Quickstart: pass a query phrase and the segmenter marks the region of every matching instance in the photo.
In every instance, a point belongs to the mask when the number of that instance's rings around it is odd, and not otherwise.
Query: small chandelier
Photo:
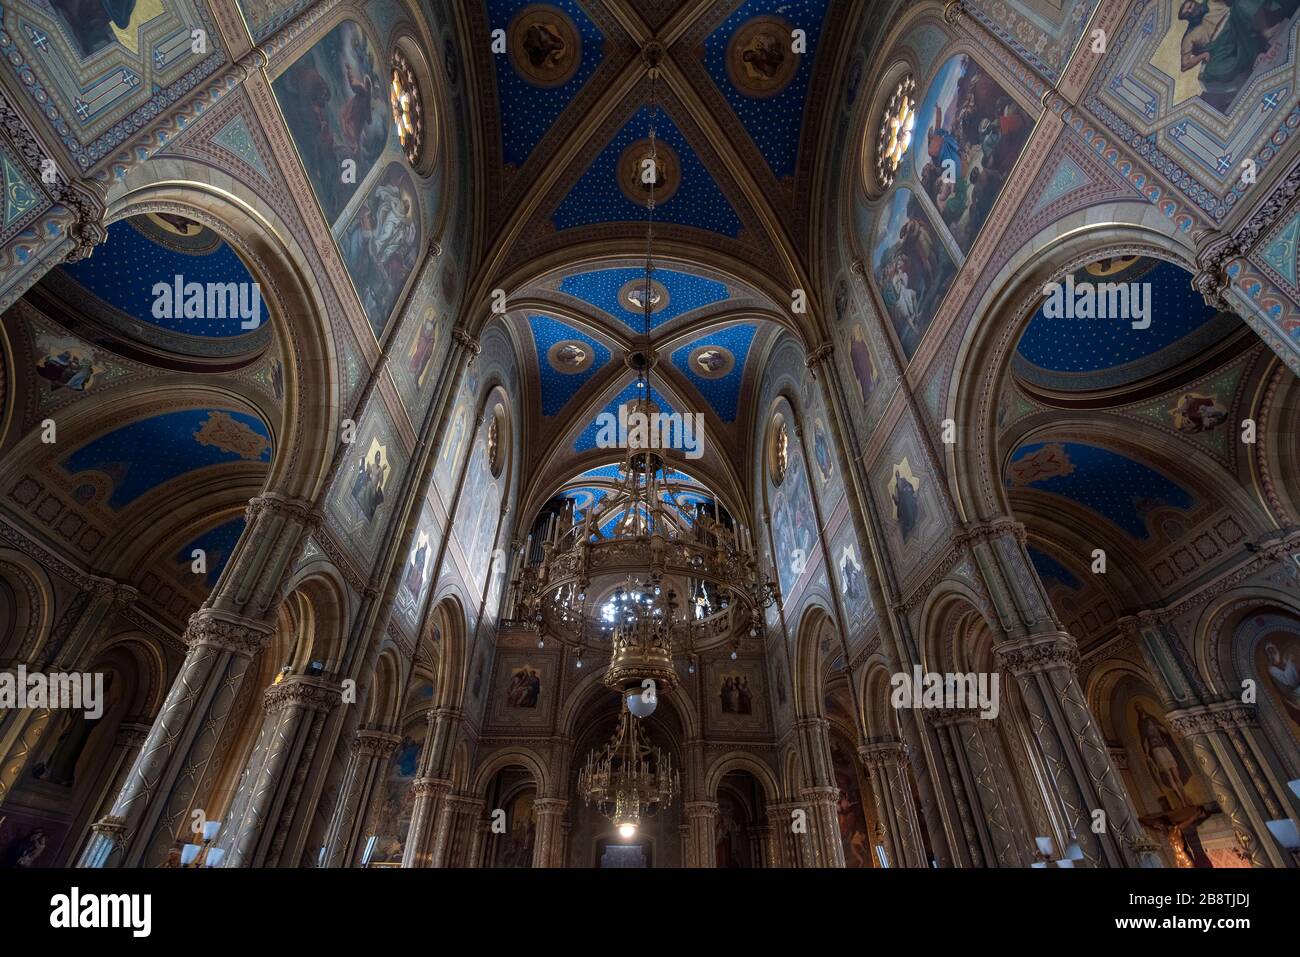
[[[620,713],[618,728],[612,738],[599,753],[591,752],[579,775],[578,789],[587,804],[595,803],[599,811],[613,822],[621,837],[628,838],[634,835],[643,818],[651,816],[670,805],[674,794],[680,789],[678,774],[672,769],[670,756],[659,748],[650,745],[643,723],[633,717],[625,701]]]

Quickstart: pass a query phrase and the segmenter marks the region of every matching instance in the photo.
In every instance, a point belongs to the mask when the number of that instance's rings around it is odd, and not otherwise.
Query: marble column
[[[554,868],[563,866],[561,828],[569,802],[563,799],[553,798],[539,798],[534,803],[534,810],[537,816],[533,862],[534,868]]]
[[[1160,858],[1139,824],[1137,812],[1123,782],[1112,763],[1106,743],[1090,710],[1077,674],[1078,651],[1074,641],[1062,628],[1026,551],[1024,526],[1006,517],[968,527],[963,536],[978,569],[994,615],[995,656],[1001,669],[1014,677],[1028,716],[1030,734],[1036,743],[1048,777],[1054,783],[1070,829],[1083,854],[1083,866],[1155,866]]]
[[[1290,818],[1300,826],[1295,804],[1278,786],[1285,787],[1269,771],[1257,715],[1253,706],[1230,700],[1173,711],[1167,715],[1171,729],[1188,741],[1222,811],[1229,821],[1244,853],[1255,867],[1297,867],[1295,857],[1275,841],[1267,827],[1267,821]]]
[[[434,848],[438,841],[440,823],[442,819],[442,807],[453,788],[451,780],[421,776],[411,784],[415,796],[411,825],[403,854],[402,867],[426,867],[437,866],[434,862]]]
[[[711,801],[692,801],[685,804],[685,810],[689,829],[688,858],[686,866],[696,868],[713,868],[716,864],[716,836],[715,831],[718,812],[718,803]]]
[[[839,788],[833,785],[803,788],[800,792],[803,806],[807,808],[814,867],[845,867],[843,844],[839,830],[838,813]]]
[[[311,527],[319,521],[319,513],[307,502],[267,492],[251,501],[246,513],[248,525],[211,596],[191,618],[184,638],[189,650],[156,722],[109,814],[94,826],[94,834],[79,862],[79,867],[156,866],[165,860],[182,832],[206,770],[254,658],[270,643],[282,584]]]
[[[347,867],[358,860],[364,838],[364,825],[369,816],[370,805],[383,780],[388,761],[400,743],[402,736],[376,729],[358,729],[354,734],[339,796],[334,808],[326,839],[326,867],[334,868]]]
[[[858,753],[868,771],[876,804],[878,820],[882,823],[891,867],[928,867],[924,851],[918,814],[909,780],[909,761],[907,747],[900,741],[888,741],[859,746]]]
[[[266,864],[276,820],[285,804],[289,785],[300,762],[310,760],[309,740],[323,717],[341,702],[342,689],[337,683],[306,675],[293,675],[267,689],[263,696],[264,719],[258,740],[249,758],[222,830],[218,845],[226,851],[222,867],[262,866]]]

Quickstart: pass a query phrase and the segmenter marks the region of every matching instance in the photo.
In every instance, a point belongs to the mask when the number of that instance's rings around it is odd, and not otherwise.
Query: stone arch
[[[323,673],[329,675],[338,672],[347,653],[348,623],[350,619],[348,591],[341,575],[331,566],[325,564],[298,578],[290,586],[286,600],[294,629],[294,642],[291,662],[294,673],[306,673],[316,661],[321,663]]]
[[[33,662],[50,637],[55,606],[53,586],[45,570],[36,562],[23,553],[8,548],[0,550],[0,598],[5,599],[0,605],[0,667],[14,662]]]
[[[514,744],[495,751],[484,757],[472,775],[469,792],[474,795],[485,794],[494,777],[501,771],[512,766],[525,768],[531,775],[538,789],[538,795],[552,793],[552,783],[547,764],[533,748]]]
[[[803,610],[796,632],[795,671],[793,682],[795,714],[802,717],[821,717],[825,713],[822,699],[820,641],[827,633],[836,631],[833,619],[828,609],[818,604],[811,604]]]
[[[374,668],[372,681],[366,699],[364,725],[368,727],[389,730],[397,727],[400,716],[402,689],[405,684],[396,646],[388,646],[381,652]]]
[[[1003,317],[998,321],[970,321],[961,337],[943,405],[943,416],[956,422],[957,440],[944,449],[951,495],[961,518],[970,523],[1012,513],[1005,488],[1000,480],[996,417],[999,396],[1018,338],[1032,316],[1044,283],[1055,281],[1074,269],[1107,255],[1144,255],[1167,261],[1195,273],[1192,251],[1169,238],[1154,207],[1127,202],[1106,207],[1113,222],[1095,226],[1096,207],[1084,210],[1047,227],[1023,246],[1005,263],[971,312],[972,317]]]
[[[428,614],[438,614],[445,625],[443,632],[437,672],[434,677],[435,695],[435,705],[445,707],[459,707],[462,703],[470,666],[469,637],[467,630],[467,620],[463,605],[458,595],[449,592],[441,596],[431,608]]]
[[[719,756],[706,771],[704,781],[704,793],[712,799],[716,800],[718,789],[724,777],[731,772],[740,771],[746,772],[753,776],[762,786],[766,800],[769,805],[780,800],[781,786],[776,774],[770,766],[751,753],[737,750]]]
[[[119,193],[111,199],[105,220],[109,222],[145,212],[174,212],[210,227],[239,253],[272,307],[270,313],[285,365],[285,395],[282,439],[264,488],[289,497],[312,500],[321,489],[336,449],[336,424],[341,417],[342,382],[334,332],[326,318],[339,312],[332,299],[301,264],[311,261],[287,224],[271,206],[230,175],[195,161],[170,156],[154,159],[131,170]]]
[[[860,698],[862,711],[862,720],[868,740],[896,740],[900,738],[900,729],[896,711],[891,704],[891,673],[883,660],[877,659],[872,661],[863,669]]]

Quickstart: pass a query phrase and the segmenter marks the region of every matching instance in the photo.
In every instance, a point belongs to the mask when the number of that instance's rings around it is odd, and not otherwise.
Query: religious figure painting
[[[136,36],[141,26],[163,12],[163,0],[48,0],[49,6],[59,17],[82,58],[88,58],[115,43],[120,43],[134,51],[139,47]]]
[[[508,707],[518,709],[537,709],[541,688],[541,680],[538,669],[526,664],[513,671],[505,692],[505,699]]]
[[[406,352],[406,371],[417,388],[424,388],[431,367],[439,337],[440,321],[432,307],[427,307],[420,321],[418,332],[411,342]]]
[[[850,352],[852,368],[858,387],[861,401],[864,405],[874,392],[877,379],[877,372],[864,324],[859,320],[854,322],[851,334]]]
[[[1278,706],[1291,725],[1293,734],[1300,738],[1300,633],[1291,633],[1270,627],[1255,646],[1254,658],[1259,684]]]
[[[407,723],[403,731],[402,738],[390,760],[377,806],[372,848],[367,864],[395,864],[401,861],[414,810],[415,794],[413,786],[418,770],[428,725],[427,719],[423,715]]]
[[[803,458],[797,448],[790,446],[783,481],[773,494],[772,523],[775,557],[782,589],[788,597],[793,594],[793,588],[813,558],[817,525],[805,472]]]
[[[913,150],[917,174],[924,190],[962,253],[968,252],[1018,158],[1032,128],[1031,120],[1014,99],[971,57],[959,55],[947,61],[934,78],[918,111],[917,128],[924,126],[923,149]]]
[[[376,338],[381,337],[388,318],[415,264],[420,231],[415,187],[408,172],[399,163],[391,163],[361,204],[340,240],[342,252]]]
[[[425,577],[430,557],[430,544],[428,532],[421,531],[411,551],[403,578],[403,591],[413,602],[417,603],[424,587]]]
[[[511,800],[506,809],[506,825],[509,831],[498,836],[495,851],[495,866],[507,868],[527,868],[532,866],[537,820],[535,805],[535,792],[530,789],[522,792]]]
[[[892,477],[888,480],[887,490],[892,507],[891,514],[897,525],[904,543],[910,539],[919,521],[923,515],[923,504],[918,494],[921,487],[921,479],[914,474],[907,457],[906,456],[892,466]]]
[[[49,391],[54,392],[65,389],[75,392],[85,392],[94,386],[105,370],[105,365],[94,349],[70,337],[59,337],[42,334],[37,337],[38,359],[36,366],[36,374],[48,383]]]
[[[952,258],[930,221],[919,198],[909,189],[900,187],[895,190],[881,214],[872,251],[873,274],[893,327],[908,360],[914,355],[956,271]]]
[[[1132,694],[1127,706],[1127,728],[1128,744],[1133,759],[1139,762],[1145,781],[1143,789],[1148,792],[1150,809],[1159,813],[1172,812],[1204,804],[1205,796],[1199,780],[1194,773],[1192,762],[1184,752],[1163,719],[1161,707],[1148,694]]]
[[[864,868],[873,866],[871,857],[872,849],[859,779],[854,759],[844,744],[837,738],[833,738],[831,746],[832,763],[838,795],[837,800],[837,813],[846,866],[852,868]]]
[[[1153,64],[1176,80],[1175,102],[1193,94],[1226,116],[1237,96],[1250,81],[1259,63],[1270,60],[1271,53],[1278,44],[1285,46],[1293,19],[1300,5],[1300,0],[1178,0],[1175,17],[1153,58]]]
[[[748,674],[723,674],[719,694],[722,714],[749,715],[753,713],[753,693],[749,684]]]
[[[1209,431],[1223,424],[1228,419],[1228,409],[1221,403],[1216,395],[1207,395],[1195,392],[1189,392],[1180,396],[1175,405],[1170,411],[1174,427],[1185,433],[1197,433]]]
[[[366,454],[359,459],[354,473],[350,491],[351,499],[359,512],[366,522],[372,522],[377,511],[384,501],[386,484],[391,471],[387,447],[382,445],[376,437],[371,442]]]
[[[382,77],[378,53],[358,23],[345,19],[284,72],[271,84],[327,220],[334,224],[387,145],[391,123],[386,84]]]

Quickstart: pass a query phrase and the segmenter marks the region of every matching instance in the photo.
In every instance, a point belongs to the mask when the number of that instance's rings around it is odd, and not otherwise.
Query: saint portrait
[[[573,22],[558,8],[545,4],[534,4],[525,8],[511,23],[508,29],[508,53],[511,64],[521,77],[533,85],[543,87],[556,87],[564,84],[575,74],[581,60],[581,36]]]
[[[1280,707],[1293,726],[1293,731],[1300,737],[1300,636],[1275,629],[1270,629],[1256,644],[1254,656],[1260,685]]]
[[[46,381],[51,392],[67,389],[76,392],[85,392],[96,384],[98,377],[106,370],[93,349],[72,338],[41,335],[37,337],[38,359],[35,369],[38,376]]]
[[[904,542],[909,540],[923,514],[923,506],[918,494],[922,482],[913,472],[906,455],[901,461],[893,465],[887,487],[892,507],[892,516],[897,524]]]
[[[751,715],[754,708],[753,693],[750,687],[748,674],[723,674],[721,678],[719,693],[722,714]]]
[[[391,123],[386,84],[378,67],[378,54],[359,24],[347,19],[330,31],[271,84],[304,166],[328,221],[334,224],[387,145]]]
[[[908,359],[914,355],[947,290],[956,271],[952,258],[930,221],[919,198],[906,188],[898,188],[883,210],[878,224],[872,254],[874,278],[899,341]]]
[[[726,54],[726,64],[728,76],[732,83],[742,94],[752,97],[766,97],[778,94],[790,83],[799,67],[801,55],[793,50],[791,39],[792,26],[779,17],[765,15],[752,18],[739,26],[728,43]]]
[[[1137,753],[1148,778],[1156,789],[1155,796],[1163,811],[1174,811],[1202,803],[1198,782],[1194,778],[1192,768],[1166,724],[1158,714],[1158,709],[1153,701],[1145,697],[1134,697],[1130,704],[1129,727],[1132,738],[1137,744]]]
[[[415,264],[420,231],[419,212],[414,184],[406,170],[399,163],[391,163],[364,199],[342,237],[340,244],[348,269],[377,339],[381,336],[387,320]]]
[[[516,709],[537,709],[542,681],[537,669],[529,665],[524,665],[513,671],[505,692],[506,706]]]
[[[371,443],[365,455],[358,460],[350,491],[351,498],[359,512],[367,522],[372,521],[378,509],[384,502],[386,485],[391,469],[388,460],[387,448],[376,437]]]
[[[861,401],[865,404],[873,393],[877,374],[864,325],[859,321],[854,323],[851,335],[850,353],[853,372],[859,388]]]
[[[1175,428],[1182,432],[1193,434],[1212,430],[1225,422],[1228,417],[1228,410],[1218,401],[1217,396],[1192,392],[1181,395],[1170,412]]]
[[[421,531],[411,551],[403,578],[403,590],[414,602],[418,602],[420,596],[423,590],[425,574],[428,567],[430,546],[429,536],[427,532]]]
[[[1191,91],[1220,112],[1227,113],[1238,93],[1250,82],[1257,63],[1277,43],[1286,43],[1288,28],[1300,5],[1300,0],[1179,0],[1174,22],[1156,54],[1156,65],[1176,79],[1183,90],[1192,81]]]
[[[424,388],[431,365],[438,340],[440,323],[432,308],[426,308],[420,323],[418,332],[409,345],[406,355],[406,371],[417,388]]]
[[[163,13],[163,0],[49,0],[49,5],[59,17],[82,58],[88,58],[112,44],[121,43],[135,51],[137,42],[136,35],[141,25]]]

